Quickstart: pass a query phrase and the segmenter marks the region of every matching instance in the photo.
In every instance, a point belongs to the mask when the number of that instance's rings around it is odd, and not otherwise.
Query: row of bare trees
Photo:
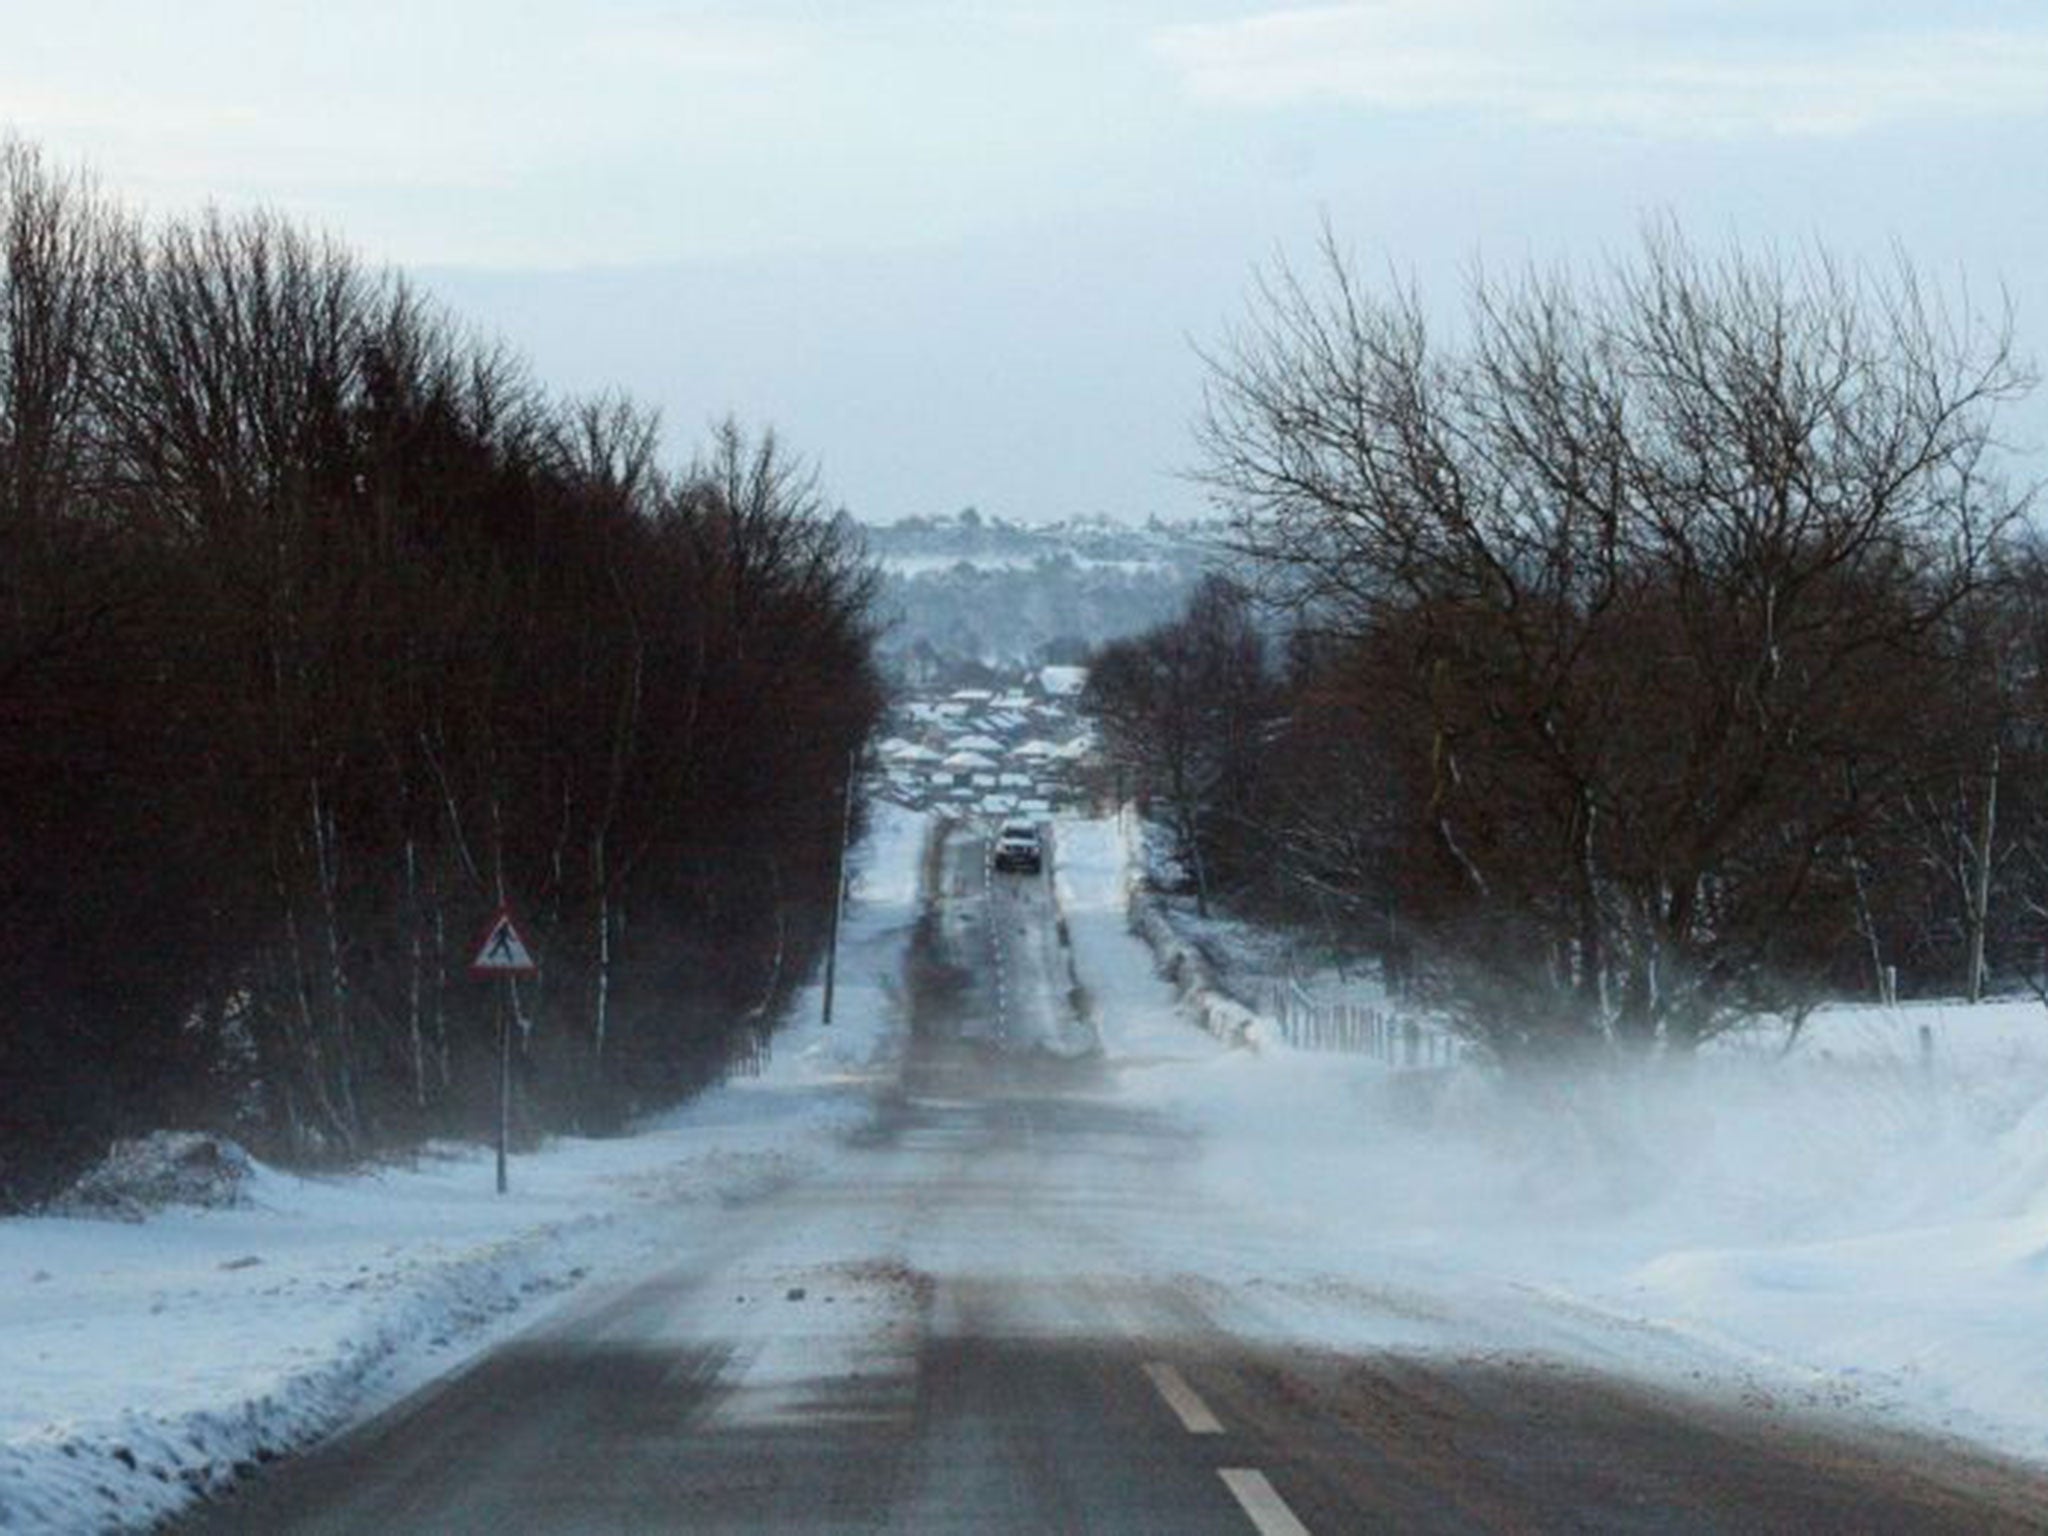
[[[1248,321],[1212,355],[1201,473],[1226,507],[1251,580],[1292,624],[1288,663],[1238,704],[1263,720],[1254,838],[1237,859],[1241,887],[1384,955],[1504,1058],[1593,1044],[1682,1050],[1760,1011],[1800,1012],[1830,988],[1979,987],[1989,969],[2039,974],[2047,824],[2035,790],[2048,746],[2043,563],[2024,523],[2029,494],[2002,477],[1997,429],[2002,410],[2031,386],[2004,315],[1978,315],[1929,291],[1904,261],[1879,274],[1812,257],[1705,254],[1663,227],[1605,271],[1474,279],[1452,343],[1439,342],[1415,291],[1368,287],[1331,244],[1313,280],[1283,269],[1262,287]],[[1112,740],[1164,771],[1108,709]]]
[[[544,964],[517,993],[520,1097],[526,1125],[600,1127],[701,1081],[744,1033],[763,1030],[815,956],[830,895],[843,774],[881,707],[870,655],[871,569],[801,463],[728,425],[686,472],[664,470],[655,421],[623,398],[550,399],[504,351],[476,340],[403,282],[270,215],[202,215],[149,228],[18,141],[0,148],[0,1008],[0,1198],[27,1198],[111,1134],[171,1121],[231,1123],[264,1146],[303,1157],[346,1154],[479,1123],[488,1095],[492,997],[464,971],[480,922],[502,901],[521,912]]]

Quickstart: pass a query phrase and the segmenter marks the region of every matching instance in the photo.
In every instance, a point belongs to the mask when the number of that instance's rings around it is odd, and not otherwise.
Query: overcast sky
[[[1467,267],[1621,250],[1648,214],[1672,213],[1698,237],[1807,242],[1880,257],[1894,240],[1944,279],[2013,293],[2027,350],[2048,355],[2048,8],[2038,0],[1377,0],[1354,4],[836,0],[356,3],[352,0],[102,0],[71,6],[0,0],[0,120],[154,211],[270,203],[342,235],[373,258],[418,270],[460,310],[529,353],[544,379],[568,390],[620,385],[662,408],[678,455],[725,411],[778,428],[857,514],[882,519],[967,505],[1014,518],[1198,513],[1202,495],[1183,480],[1201,371],[1191,347],[1238,314],[1255,264],[1306,248],[1323,216],[1358,255],[1449,296]]]

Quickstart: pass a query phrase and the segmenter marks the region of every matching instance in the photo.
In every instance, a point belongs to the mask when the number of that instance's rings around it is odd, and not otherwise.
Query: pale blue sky
[[[857,513],[882,517],[965,505],[1025,519],[1198,511],[1200,495],[1180,480],[1201,375],[1187,340],[1214,336],[1240,305],[1252,266],[1282,248],[1300,253],[1323,215],[1354,249],[1448,295],[1464,266],[1618,249],[1646,214],[1669,212],[1702,237],[1828,243],[1878,255],[1894,240],[1942,276],[2012,290],[2030,349],[2048,353],[2048,11],[2036,3],[1396,0],[1330,5],[933,3],[929,0],[400,4],[101,0],[65,8],[0,1],[0,120],[153,210],[269,202],[341,234],[372,257],[409,266],[566,388],[621,384],[663,408],[679,452],[724,410],[777,425]]]

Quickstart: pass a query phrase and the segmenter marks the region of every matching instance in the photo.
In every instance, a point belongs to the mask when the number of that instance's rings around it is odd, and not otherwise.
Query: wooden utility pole
[[[836,974],[836,958],[843,915],[846,882],[845,869],[846,853],[852,830],[857,750],[848,753],[844,785],[841,826],[835,865],[835,891],[826,960],[821,1024],[828,1026],[832,1023]]]

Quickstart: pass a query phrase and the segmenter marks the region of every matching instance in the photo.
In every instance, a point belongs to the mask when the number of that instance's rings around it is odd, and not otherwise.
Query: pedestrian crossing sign
[[[537,968],[531,949],[520,932],[508,908],[499,908],[478,947],[470,966],[472,973],[480,975],[531,975]]]

